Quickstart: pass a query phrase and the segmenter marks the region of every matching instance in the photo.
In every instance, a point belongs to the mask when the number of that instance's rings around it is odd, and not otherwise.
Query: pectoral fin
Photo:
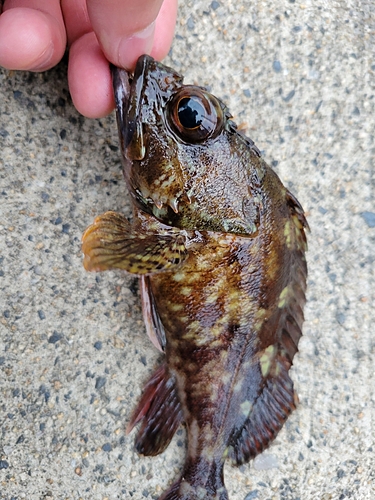
[[[84,268],[89,271],[102,271],[115,268],[122,269],[135,274],[144,275],[166,270],[181,263],[186,256],[185,237],[179,232],[172,232],[163,234],[142,232],[135,232],[132,227],[124,216],[115,212],[108,212],[96,218],[93,224],[86,229],[82,239],[82,250],[84,254]]]

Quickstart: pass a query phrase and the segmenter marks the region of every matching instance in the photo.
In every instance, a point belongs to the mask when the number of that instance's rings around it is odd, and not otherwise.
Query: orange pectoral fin
[[[87,271],[102,271],[118,267],[127,237],[131,232],[130,224],[124,216],[115,212],[108,212],[96,218],[93,224],[88,227],[84,233],[82,239],[82,250],[84,254],[84,258],[83,265]]]
[[[132,227],[124,216],[115,212],[108,212],[96,218],[93,224],[87,228],[82,238],[82,250],[84,254],[84,268],[89,271],[102,271],[110,269],[122,269],[130,273],[142,275],[163,271],[179,264],[186,257],[185,238],[178,231],[165,234],[141,232],[135,232]]]

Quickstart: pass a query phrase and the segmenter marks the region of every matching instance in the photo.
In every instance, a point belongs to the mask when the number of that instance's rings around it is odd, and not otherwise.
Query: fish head
[[[173,158],[171,151],[172,145],[169,136],[165,132],[165,122],[164,111],[171,97],[180,86],[182,79],[180,75],[171,69],[159,63],[149,56],[144,55],[139,58],[133,75],[129,75],[125,70],[113,68],[113,81],[117,112],[117,119],[124,166],[124,173],[131,193],[141,207],[148,211],[166,205],[174,207],[177,201],[183,195],[183,184],[177,159]]]
[[[259,180],[263,175],[264,167],[259,152],[252,141],[238,133],[227,108],[220,100],[201,87],[193,85],[184,85],[182,76],[170,68],[156,61],[150,56],[144,55],[139,58],[133,76],[118,68],[113,68],[113,81],[116,103],[118,124],[125,174],[129,189],[137,205],[166,224],[184,229],[224,231],[249,234],[257,231],[260,199],[257,193]]]

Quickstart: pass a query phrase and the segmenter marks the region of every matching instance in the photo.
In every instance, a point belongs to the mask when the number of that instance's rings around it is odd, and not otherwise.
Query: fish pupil
[[[178,105],[178,117],[180,122],[182,126],[188,129],[195,129],[201,126],[203,119],[206,114],[205,110],[202,104],[198,100],[188,97],[186,97],[181,99]]]

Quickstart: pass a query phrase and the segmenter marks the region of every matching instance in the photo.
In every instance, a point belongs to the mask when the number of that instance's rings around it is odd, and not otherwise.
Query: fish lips
[[[135,121],[128,119],[129,108],[131,104],[131,87],[132,75],[125,70],[111,65],[111,70],[115,101],[116,105],[116,117],[122,154],[125,164],[127,159],[131,161],[133,158],[128,158],[127,151],[128,147],[132,140],[135,130]]]
[[[145,149],[143,141],[143,136],[141,115],[142,97],[146,76],[148,72],[149,60],[149,56],[142,56],[137,60],[134,76],[123,69],[112,67],[112,76],[116,107],[116,114],[121,146],[124,159],[130,161],[143,159],[145,153]]]

